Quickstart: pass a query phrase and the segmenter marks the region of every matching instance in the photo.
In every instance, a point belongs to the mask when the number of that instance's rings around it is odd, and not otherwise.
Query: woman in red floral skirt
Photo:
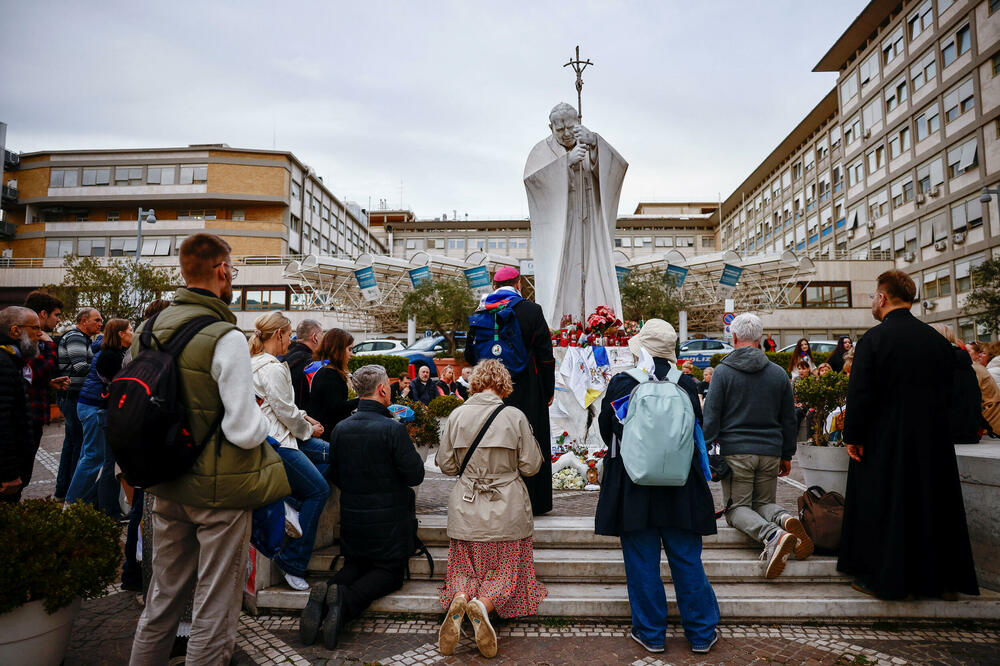
[[[524,414],[515,407],[504,406],[503,399],[513,391],[511,376],[498,360],[485,360],[476,365],[470,378],[470,398],[450,414],[442,435],[435,461],[445,474],[460,476],[450,496],[448,511],[448,534],[450,538],[447,573],[444,584],[439,588],[439,599],[448,612],[439,633],[439,647],[443,655],[453,654],[459,640],[463,619],[467,614],[474,627],[477,645],[482,655],[491,659],[497,652],[497,637],[488,617],[492,611],[505,618],[533,615],[548,591],[536,578],[533,557],[533,517],[527,489],[521,477],[537,474],[542,462],[541,453]]]

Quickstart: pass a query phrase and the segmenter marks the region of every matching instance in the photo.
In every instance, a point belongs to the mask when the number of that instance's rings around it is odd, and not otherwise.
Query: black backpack
[[[136,487],[148,487],[175,479],[190,469],[221,422],[222,410],[201,442],[195,441],[190,429],[184,406],[178,398],[179,376],[176,360],[187,344],[197,333],[209,325],[221,321],[216,317],[208,315],[196,317],[179,328],[164,346],[152,333],[157,315],[147,321],[140,336],[140,353],[118,373],[109,384],[107,406],[107,441],[128,482]]]

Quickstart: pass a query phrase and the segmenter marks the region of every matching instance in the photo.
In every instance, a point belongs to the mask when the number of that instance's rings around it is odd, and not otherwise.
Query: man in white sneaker
[[[770,362],[760,347],[763,330],[762,321],[755,314],[745,313],[736,317],[731,324],[734,350],[716,368],[704,406],[704,434],[706,442],[718,441],[731,473],[722,483],[727,523],[764,545],[764,578],[774,578],[781,574],[792,552],[800,560],[813,553],[813,544],[798,518],[776,503],[777,478],[788,474],[796,447],[796,419],[792,389],[785,370]]]

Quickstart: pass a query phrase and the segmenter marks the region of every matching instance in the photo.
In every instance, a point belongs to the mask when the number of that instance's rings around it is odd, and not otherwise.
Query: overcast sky
[[[8,122],[7,148],[23,151],[96,148],[157,147],[223,142],[235,147],[289,150],[317,171],[335,194],[377,209],[380,200],[410,208],[421,218],[468,213],[470,217],[528,216],[521,173],[530,148],[548,133],[547,112],[559,100],[576,104],[573,73],[563,66],[576,46],[597,65],[584,73],[583,123],[603,136],[630,162],[619,211],[630,214],[640,200],[724,199],[835,84],[836,75],[810,70],[867,3],[861,0],[815,1],[503,2],[445,1],[265,2],[260,1],[66,2],[35,1],[3,4],[4,93],[0,94],[0,121]]]

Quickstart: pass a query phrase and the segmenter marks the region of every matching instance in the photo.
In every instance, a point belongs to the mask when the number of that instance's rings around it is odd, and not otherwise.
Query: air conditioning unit
[[[916,256],[914,252],[906,252],[903,256],[904,261],[912,263],[914,261],[915,261]]]
[[[924,300],[922,303],[923,308],[927,310],[934,310],[937,304],[932,301],[928,300]]]
[[[926,199],[925,195],[922,193],[920,193],[916,195],[916,202],[917,204],[921,204],[925,203]]]
[[[954,244],[961,244],[965,242],[966,236],[966,232],[958,232],[954,234],[953,239]]]
[[[867,129],[866,129],[863,134],[863,138],[868,140],[871,136],[871,130]]]
[[[947,248],[947,244],[945,240],[941,240],[936,242],[935,242],[934,246],[935,250],[942,251],[946,250]]]
[[[934,197],[938,196],[940,193],[940,187],[938,186],[933,186],[935,187],[931,188],[929,192],[928,191],[929,196]]]

